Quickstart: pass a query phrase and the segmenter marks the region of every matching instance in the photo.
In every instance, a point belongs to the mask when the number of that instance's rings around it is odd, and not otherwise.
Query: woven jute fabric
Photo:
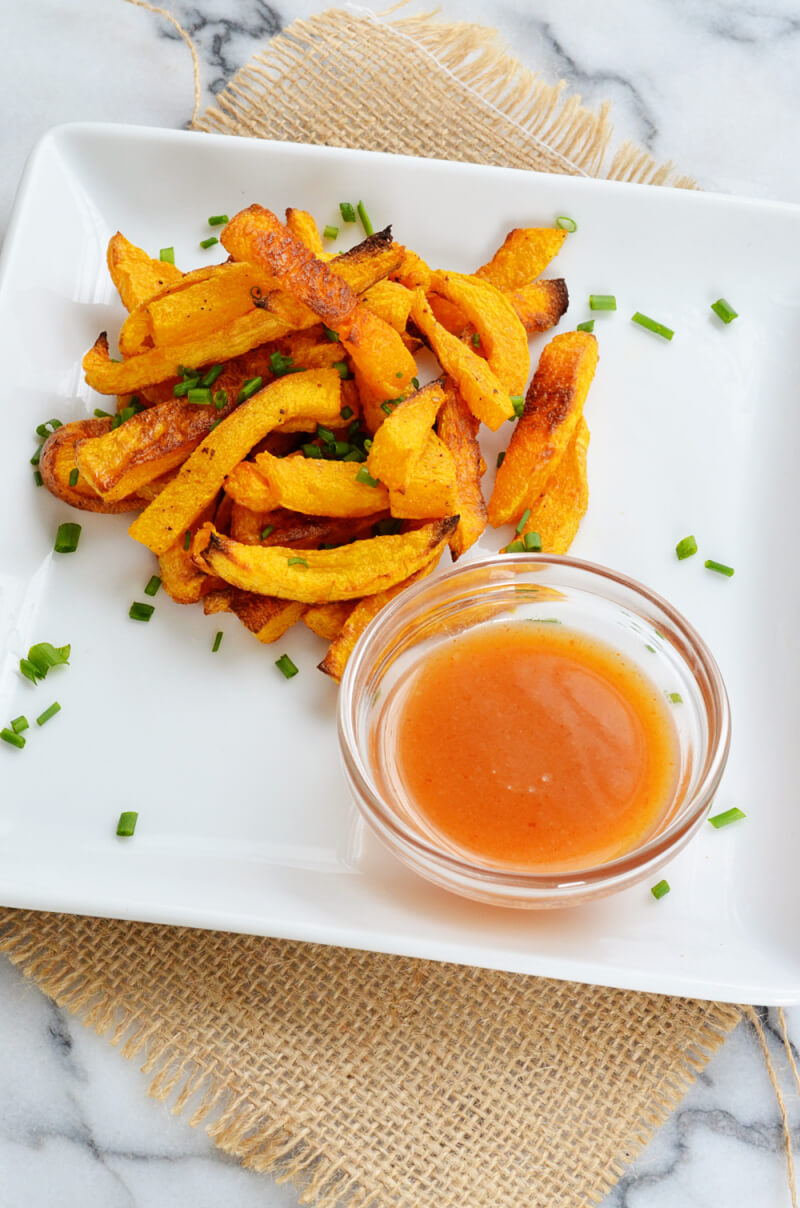
[[[256,1170],[271,1170],[298,1181],[302,1201],[353,1208],[573,1208],[599,1200],[685,1092],[691,1080],[742,1015],[739,1008],[275,940],[6,909],[0,912],[0,948],[50,995],[142,1064],[151,1077],[150,1092],[206,1126],[218,1144]],[[692,183],[630,145],[613,150],[607,110],[591,113],[560,87],[548,87],[508,55],[491,31],[419,18],[384,20],[337,11],[292,25],[242,70],[195,125],[206,130],[688,186]]]

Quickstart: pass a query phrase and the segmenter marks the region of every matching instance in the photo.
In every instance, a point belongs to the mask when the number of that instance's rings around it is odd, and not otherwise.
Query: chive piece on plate
[[[348,404],[341,410],[341,417],[343,420],[347,420],[351,418],[354,413],[352,408]]]
[[[10,725],[14,733],[18,734],[29,728],[29,723],[27,719],[24,715],[21,715],[11,721]]]
[[[207,238],[202,240],[201,239],[199,246],[204,249],[206,249],[219,243],[219,239],[215,236],[211,236]]]
[[[515,531],[520,536],[530,516],[531,508],[527,507],[520,518]]]
[[[675,331],[638,311],[632,315],[632,322],[661,337],[668,341],[672,340]]]
[[[708,569],[714,571],[727,577],[732,577],[735,572],[733,567],[709,559],[705,561],[704,566]]]
[[[202,377],[199,383],[200,387],[209,387],[213,385],[217,379],[223,372],[224,366],[218,363],[210,367]]]
[[[578,324],[576,330],[589,333],[594,332],[595,320],[592,319]]]
[[[524,410],[525,402],[524,396],[520,395],[511,395],[510,398],[514,411],[515,418],[520,418],[522,415]]]
[[[222,388],[214,392],[213,398],[215,409],[220,410],[226,406],[228,402],[228,396],[227,391],[223,388]]]
[[[214,226],[225,225],[230,221],[228,214],[220,214],[216,215],[213,215],[208,218],[208,226]]]
[[[597,294],[599,295],[589,295],[589,305],[591,310],[596,311],[615,311],[617,308],[616,299],[614,295]]]
[[[557,216],[555,224],[557,227],[570,233],[574,232],[578,229],[577,224],[570,216]]]
[[[340,202],[339,207],[343,221],[347,223],[356,223],[356,215],[355,210],[352,204],[348,202]]]
[[[668,882],[664,878],[655,885],[652,886],[650,892],[656,900],[660,899],[667,895],[670,892],[671,888]]]
[[[240,403],[247,400],[261,388],[263,378],[260,375],[253,378],[246,380],[239,392],[237,400]],[[275,356],[281,354],[273,354]]]
[[[376,488],[380,485],[380,480],[373,478],[369,473],[366,467],[362,466],[357,473],[355,477],[355,481],[371,487]]]
[[[287,564],[289,567],[296,566],[301,566],[306,569],[310,566],[307,560],[299,556],[292,556],[287,559]]]
[[[125,811],[120,814],[116,830],[116,835],[120,837],[133,837],[138,819],[138,811]]]
[[[330,224],[325,226],[323,233],[324,238],[330,240],[335,240],[339,234],[339,228]]]
[[[216,653],[219,649],[223,638],[223,631],[217,631],[214,640],[212,647],[212,653]]]
[[[496,468],[500,468],[504,460],[506,455],[505,451],[500,451],[497,456],[496,464]]]
[[[149,622],[154,610],[154,606],[152,605],[140,602],[135,602],[131,604],[129,611],[129,618],[143,622]]]
[[[698,549],[696,538],[692,535],[688,535],[679,541],[674,549],[679,560],[683,560],[696,554]]]
[[[166,247],[159,250],[159,260],[166,263],[175,264],[174,247]]]
[[[299,670],[288,655],[284,653],[280,658],[275,661],[275,664],[284,676],[285,678],[289,679],[297,675]]]
[[[735,311],[725,299],[721,298],[711,304],[711,308],[726,325],[738,317],[738,312]]]
[[[260,535],[260,540],[264,540],[268,538],[274,530],[275,526],[272,524],[268,524],[261,530]]]
[[[0,738],[9,744],[19,749],[23,749],[26,743],[26,739],[20,734],[15,733],[12,729],[4,728],[0,732]]]
[[[43,485],[43,479],[41,474],[39,470],[35,470],[33,476],[33,478],[36,486],[39,487]]]
[[[525,547],[522,540],[514,540],[506,546],[502,552],[509,553],[516,553],[525,552]]]
[[[745,813],[736,806],[708,819],[709,823],[716,829],[721,828],[746,817]]]
[[[60,711],[61,707],[59,703],[55,701],[36,718],[37,725],[40,726],[44,725],[47,721]]]
[[[111,418],[111,413],[108,412],[100,408],[95,408],[94,413],[95,418]]]
[[[144,589],[145,594],[151,597],[156,595],[161,585],[161,578],[158,576],[152,575]]]
[[[525,551],[528,552],[541,552],[542,548],[541,538],[539,532],[529,532],[524,534],[523,538]]]
[[[51,667],[59,665],[69,665],[69,658],[71,648],[69,644],[59,647],[54,647],[50,642],[42,642],[34,645],[29,649],[27,659],[20,661],[21,671],[30,679],[29,668],[33,668],[34,673],[33,683],[38,679],[44,679]],[[23,663],[27,664],[25,668],[21,667]]]
[[[54,548],[55,552],[62,553],[71,553],[77,550],[82,529],[82,525],[72,522],[66,522],[59,525],[55,541]]]
[[[188,403],[198,405],[210,406],[212,402],[212,396],[210,388],[204,387],[197,387],[189,389],[187,396]]]
[[[683,704],[683,699],[680,693],[676,691],[670,691],[666,693],[667,699],[673,704]]]
[[[70,486],[73,487],[77,485],[78,480],[79,476],[79,472],[77,468],[73,468],[70,472],[68,481]]]
[[[363,201],[360,200],[357,205],[357,210],[366,236],[368,237],[374,235],[374,228]]]

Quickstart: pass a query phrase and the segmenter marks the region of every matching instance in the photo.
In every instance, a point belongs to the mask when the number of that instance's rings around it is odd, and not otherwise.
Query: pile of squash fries
[[[233,611],[262,643],[274,642],[300,619],[331,644],[319,667],[338,681],[359,634],[389,599],[435,568],[446,545],[459,558],[490,524],[515,524],[523,547],[566,552],[587,506],[586,454],[589,437],[582,410],[598,357],[595,336],[579,330],[557,335],[544,347],[531,386],[528,335],[552,328],[568,308],[565,281],[539,278],[566,238],[559,227],[514,229],[489,262],[470,275],[431,269],[417,254],[393,241],[389,227],[339,256],[326,252],[312,216],[291,208],[283,221],[256,204],[233,217],[221,235],[228,262],[184,273],[115,234],[108,247],[108,269],[128,313],[118,337],[121,359],[112,359],[104,332],[82,361],[88,386],[117,398],[117,415],[69,422],[47,438],[38,463],[44,484],[60,499],[80,509],[103,512],[137,511],[129,534],[157,555],[163,587],[178,603],[202,603],[206,613]],[[477,436],[481,422],[494,432],[510,420],[514,429],[487,506],[480,484],[486,469]],[[427,347],[441,366],[441,376],[420,386],[415,353]]]

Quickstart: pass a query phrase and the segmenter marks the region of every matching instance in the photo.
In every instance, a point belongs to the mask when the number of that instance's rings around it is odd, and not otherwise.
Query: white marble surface
[[[800,202],[800,159],[797,155],[796,115],[800,106],[800,11],[793,0],[604,0],[491,0],[443,0],[442,15],[497,25],[522,59],[552,80],[562,75],[591,102],[611,98],[618,132],[645,143],[659,159],[672,159],[707,188]],[[197,1208],[226,1203],[242,1208],[285,1208],[298,1202],[295,1192],[244,1170],[216,1150],[205,1137],[146,1097],[146,1078],[107,1045],[56,1008],[10,966],[0,959],[0,1202],[7,1208]],[[186,48],[160,18],[117,0],[7,0],[1,5],[6,46],[0,96],[6,119],[0,134],[5,169],[0,185],[0,232],[4,231],[24,159],[40,134],[57,122],[90,119],[181,127],[191,115],[191,66]],[[788,1208],[790,1201],[778,1110],[754,1032],[742,1025],[718,1053],[682,1104],[604,1203],[607,1208],[748,1208],[754,1204]],[[327,7],[308,0],[269,5],[260,0],[175,0],[171,8],[198,41],[206,100],[267,37],[293,19]],[[772,1033],[769,1039],[789,1093],[790,1119],[800,1156],[800,1108],[788,1082],[786,1058]],[[795,1040],[800,1043],[800,1009],[788,1013]]]

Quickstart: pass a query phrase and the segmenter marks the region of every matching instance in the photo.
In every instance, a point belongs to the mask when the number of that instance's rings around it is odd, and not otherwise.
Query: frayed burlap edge
[[[195,130],[325,144],[605,178],[623,181],[690,188],[698,187],[670,163],[659,164],[648,152],[628,141],[612,152],[608,103],[595,112],[582,105],[580,96],[568,93],[564,82],[550,86],[516,60],[493,30],[468,23],[445,23],[418,16],[391,20],[373,15],[332,10],[306,20],[296,21],[235,75],[210,108],[193,123]],[[338,65],[335,74],[326,69],[332,61]]]

